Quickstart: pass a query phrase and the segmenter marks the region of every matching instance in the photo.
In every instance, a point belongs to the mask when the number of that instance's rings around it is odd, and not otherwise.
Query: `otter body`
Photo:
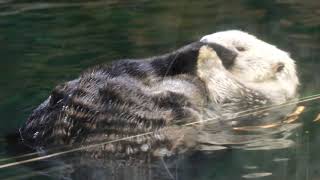
[[[266,57],[256,61],[250,58],[253,64],[268,64],[270,69],[263,72],[251,72],[256,78],[241,78],[248,76],[246,72],[249,67],[241,66],[242,61],[248,61],[242,54],[231,47],[230,38],[237,41],[237,37],[229,37],[230,31],[223,34],[204,37],[200,42],[195,42],[169,54],[142,60],[122,60],[109,65],[97,66],[86,71],[77,79],[58,86],[53,90],[49,98],[34,111],[20,131],[24,143],[33,147],[49,148],[58,146],[84,144],[93,142],[110,141],[146,133],[146,136],[140,136],[101,146],[89,151],[105,157],[110,155],[120,157],[150,153],[154,155],[168,155],[173,152],[195,148],[197,144],[196,133],[194,134],[195,138],[187,138],[189,133],[195,131],[180,126],[192,122],[200,122],[209,118],[221,118],[232,117],[237,113],[243,110],[279,103],[294,97],[295,93],[289,93],[275,87],[272,96],[260,88],[266,82],[276,84],[278,76],[291,81],[296,78],[294,63],[288,56],[289,61],[281,62],[275,60],[271,62]],[[240,35],[252,37],[250,35],[237,31]],[[283,66],[283,68],[273,67],[273,63]],[[294,89],[298,82],[292,82]],[[219,41],[211,37],[218,37]],[[260,57],[259,50],[256,55]],[[257,38],[254,42],[260,42]]]
[[[121,60],[108,65],[97,66],[87,70],[77,79],[57,86],[52,92],[49,98],[36,109],[25,124],[19,131],[25,144],[37,148],[46,148],[89,143],[94,142],[115,140],[148,132],[161,130],[166,127],[199,120],[200,108],[207,102],[205,85],[196,75],[196,66],[199,48],[207,43],[197,42],[165,55],[142,60]],[[118,152],[119,156],[132,154],[162,147],[169,149],[174,145],[162,131],[158,135],[135,138],[101,147],[104,152]],[[216,47],[219,45],[211,44]]]

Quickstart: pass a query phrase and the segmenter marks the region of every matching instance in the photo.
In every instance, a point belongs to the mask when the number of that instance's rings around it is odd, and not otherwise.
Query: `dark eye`
[[[280,72],[284,69],[285,65],[282,63],[278,63],[276,67],[276,72]]]
[[[236,49],[241,52],[241,51],[245,51],[246,49],[245,48],[241,46],[237,46]]]
[[[284,63],[278,62],[280,63],[275,63],[272,67],[274,73],[277,73],[283,71],[284,67],[285,67]]]

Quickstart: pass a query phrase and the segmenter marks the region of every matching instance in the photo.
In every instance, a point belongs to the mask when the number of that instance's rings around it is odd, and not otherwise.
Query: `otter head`
[[[293,59],[291,59],[288,53],[279,49],[275,46],[258,39],[254,36],[238,30],[229,30],[204,36],[200,41],[205,42],[218,44],[233,52],[231,58],[226,55],[219,55],[225,67],[234,77],[247,86],[267,94],[273,99],[275,103],[282,103],[289,99],[296,97],[296,90],[299,83],[296,73],[295,63]]]

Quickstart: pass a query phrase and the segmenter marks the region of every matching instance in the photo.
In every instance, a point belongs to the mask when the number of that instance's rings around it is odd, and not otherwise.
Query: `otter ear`
[[[235,51],[229,49],[219,44],[215,43],[209,43],[205,38],[202,42],[203,44],[208,46],[212,48],[217,54],[221,60],[223,64],[226,69],[230,68],[234,63],[236,56],[237,58],[238,53]]]

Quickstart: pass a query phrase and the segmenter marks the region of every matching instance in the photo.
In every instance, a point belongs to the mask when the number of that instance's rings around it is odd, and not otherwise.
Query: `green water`
[[[268,42],[276,45],[280,48],[288,51],[297,62],[299,76],[301,81],[300,92],[301,98],[320,93],[320,64],[317,59],[320,54],[320,2],[313,0],[300,1],[296,0],[204,0],[192,1],[180,0],[172,1],[168,0],[156,1],[141,0],[133,1],[84,1],[76,0],[68,1],[0,0],[0,160],[10,156],[3,150],[5,143],[1,137],[16,130],[26,119],[32,110],[47,97],[53,87],[59,83],[76,78],[84,69],[93,65],[124,58],[140,58],[164,53],[196,40],[203,36],[217,31],[231,29],[238,29],[249,32]],[[303,104],[307,108],[298,121],[303,125],[290,137],[295,143],[290,147],[281,149],[255,150],[234,149],[230,152],[214,157],[210,156],[185,160],[183,167],[177,174],[176,179],[262,179],[313,180],[320,179],[320,122],[312,122],[320,111],[319,99]],[[0,169],[0,178],[53,179],[58,178],[37,173],[23,165]]]

